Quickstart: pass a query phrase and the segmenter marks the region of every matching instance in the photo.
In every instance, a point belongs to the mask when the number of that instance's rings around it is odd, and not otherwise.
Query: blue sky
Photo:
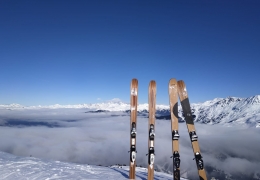
[[[168,104],[168,83],[170,78],[183,79],[186,83],[191,102],[201,102],[218,97],[236,96],[241,97],[247,97],[259,94],[260,84],[260,22],[260,1],[256,0],[202,1],[149,1],[129,0],[69,1],[65,0],[61,1],[1,0],[0,6],[0,104],[18,103],[25,105],[36,105],[94,103],[119,98],[125,102],[129,102],[130,87],[131,78],[137,78],[139,82],[139,103],[146,103],[148,99],[148,85],[151,79],[157,81],[157,104]]]

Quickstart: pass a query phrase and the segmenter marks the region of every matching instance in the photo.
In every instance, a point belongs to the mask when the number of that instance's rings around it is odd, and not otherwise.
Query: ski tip
[[[131,84],[131,88],[135,87],[136,89],[138,86],[138,80],[134,78],[133,80],[132,78]]]
[[[185,84],[183,80],[179,80],[178,83],[179,84]]]
[[[153,80],[151,80],[149,84],[149,89],[148,87],[149,91],[149,94],[152,93],[156,94],[156,82]]]
[[[179,80],[177,83],[178,87],[178,89],[185,89],[186,87],[186,86],[183,80]]]
[[[188,101],[188,96],[186,86],[183,80],[179,80],[177,83],[178,87],[178,91],[179,97],[181,102],[185,100],[186,98]]]
[[[178,81],[174,78],[171,78],[169,82],[170,83],[176,83]]]
[[[131,82],[134,83],[138,83],[138,80],[135,78],[133,78]]]
[[[168,86],[169,86],[169,89],[173,89],[177,87],[177,80],[175,78],[171,78],[173,79],[170,79]]]
[[[155,87],[156,86],[156,82],[153,80],[151,80],[149,85],[152,87]]]

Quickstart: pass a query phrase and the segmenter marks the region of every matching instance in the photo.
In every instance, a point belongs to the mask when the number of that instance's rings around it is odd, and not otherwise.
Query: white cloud
[[[86,109],[37,109],[25,110],[21,109],[10,111],[2,109],[0,119],[1,123],[0,132],[0,151],[8,152],[16,155],[40,157],[50,159],[88,164],[100,164],[104,165],[121,164],[129,164],[129,134],[130,130],[129,123],[130,117],[123,112],[85,113]],[[253,128],[247,129],[229,128],[215,125],[215,126],[196,124],[197,132],[204,162],[206,167],[210,167],[233,174],[244,174],[250,176],[255,173],[260,173],[260,158],[259,154],[260,144],[259,138],[260,134],[260,130]],[[155,151],[156,157],[155,162],[158,169],[172,171],[171,146],[171,132],[170,121],[156,120],[156,126]],[[188,176],[197,176],[197,171],[192,149],[185,123],[181,123],[179,128],[180,140],[181,172],[188,171]],[[148,125],[147,118],[142,117],[138,117],[137,122],[137,165],[147,166],[147,155],[148,150],[147,145]],[[215,172],[209,171],[209,177]],[[13,125],[13,127],[3,126],[6,125]],[[44,125],[42,126],[31,126],[29,125]],[[21,122],[19,126],[17,122]]]

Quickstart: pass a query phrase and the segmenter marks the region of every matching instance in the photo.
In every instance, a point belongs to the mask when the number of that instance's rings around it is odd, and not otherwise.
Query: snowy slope
[[[58,179],[75,180],[79,179],[94,180],[99,180],[104,179],[113,180],[128,179],[129,167],[125,166],[117,166],[105,167],[99,166],[68,163],[58,161],[42,160],[37,158],[29,157],[18,157],[4,152],[0,152],[0,169],[1,173],[0,175],[0,179],[13,180],[13,179],[26,180],[47,180]],[[136,180],[143,180],[147,179],[147,169],[143,168],[137,167],[136,172]],[[172,180],[172,175],[159,172],[155,172],[155,180]]]
[[[206,124],[224,124],[228,126],[235,125],[245,125],[251,127],[260,127],[260,95],[247,98],[227,97],[229,98],[219,98],[199,104],[193,104],[192,107],[193,113],[195,118],[195,122],[198,122]],[[181,113],[179,111],[179,116]]]

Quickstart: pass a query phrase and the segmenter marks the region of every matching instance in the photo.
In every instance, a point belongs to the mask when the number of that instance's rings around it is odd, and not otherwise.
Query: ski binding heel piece
[[[149,160],[148,163],[152,169],[154,163],[155,157],[154,151],[155,152],[153,147],[150,147],[149,150],[149,154],[148,152],[149,156]]]
[[[195,158],[194,158],[196,161],[198,169],[202,170],[204,167],[204,166],[201,154],[198,152],[195,153]]]
[[[131,151],[131,162],[134,163],[136,159],[136,152],[135,151]]]
[[[170,157],[173,158],[174,170],[175,170],[180,167],[180,163],[181,159],[180,161],[180,156],[178,152],[176,151],[174,151],[173,156]]]
[[[155,155],[154,154],[150,154],[150,167],[153,168],[154,161],[155,159]]]
[[[135,162],[136,158],[136,149],[135,145],[132,145],[130,151],[130,160],[133,164]]]

